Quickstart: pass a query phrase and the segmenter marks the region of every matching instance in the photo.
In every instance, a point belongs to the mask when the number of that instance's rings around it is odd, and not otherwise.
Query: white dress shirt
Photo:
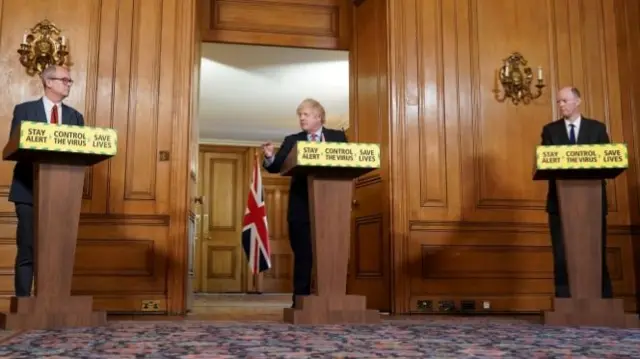
[[[47,120],[47,123],[51,124],[51,117],[52,109],[54,105],[57,105],[58,119],[58,124],[62,124],[62,103],[57,103],[57,104],[53,102],[45,96],[44,97],[43,95],[42,100],[44,104],[44,107]]]
[[[576,142],[577,144],[580,127],[581,121],[581,117],[580,115],[577,119],[572,122],[566,119],[564,120],[568,138],[570,138],[571,127],[570,125],[574,124],[574,131]]]

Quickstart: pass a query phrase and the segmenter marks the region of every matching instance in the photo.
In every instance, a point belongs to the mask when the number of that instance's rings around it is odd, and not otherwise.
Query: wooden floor
[[[196,295],[192,312],[188,314],[188,318],[200,320],[222,320],[255,321],[281,321],[282,317],[283,309],[291,306],[291,294],[264,294],[260,295],[252,294],[223,294],[219,295],[215,294],[209,294],[207,295]]]
[[[192,310],[187,316],[171,317],[164,315],[109,315],[109,321],[132,320],[201,320],[224,321],[241,321],[245,322],[262,321],[282,322],[283,309],[291,306],[291,294],[285,294],[197,294],[194,299],[194,304]],[[431,320],[435,318],[454,318],[450,315],[388,315],[382,314],[384,319]],[[491,316],[491,320],[520,321],[524,320],[535,323],[541,322],[541,317],[536,315],[518,316],[504,316]]]

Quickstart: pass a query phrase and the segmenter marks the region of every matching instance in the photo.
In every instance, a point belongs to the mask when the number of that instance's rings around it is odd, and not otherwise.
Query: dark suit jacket
[[[33,191],[34,171],[33,164],[28,162],[17,162],[14,168],[13,177],[9,195],[9,201],[16,203],[20,203],[33,204]],[[41,98],[37,100],[26,102],[16,105],[14,109],[10,132],[12,134],[18,127],[21,121],[47,122],[43,100]],[[84,126],[84,120],[82,114],[67,105],[62,104],[62,115],[61,124],[70,125]]]
[[[577,144],[597,144],[610,143],[606,127],[603,123],[595,120],[582,117],[578,134]],[[542,132],[542,145],[569,145],[570,143],[565,124],[564,119],[560,119],[544,126]],[[554,180],[550,180],[548,192],[546,209],[548,213],[559,214],[559,205],[557,195],[556,184]],[[607,201],[605,183],[603,180],[603,199],[602,203],[603,209],[603,213],[607,215]]]
[[[310,222],[307,179],[305,175],[298,175],[291,178],[288,209],[288,220],[296,222]],[[269,166],[265,166],[266,170],[271,173],[278,173],[291,150],[298,141],[307,141],[307,133],[303,131],[286,137],[275,156],[274,160]],[[322,130],[326,142],[348,142],[345,134],[341,131],[324,128]]]

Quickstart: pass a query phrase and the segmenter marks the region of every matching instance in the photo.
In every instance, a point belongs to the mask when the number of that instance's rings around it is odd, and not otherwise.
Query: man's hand
[[[265,158],[269,158],[273,157],[274,153],[274,145],[270,142],[268,142],[264,144],[263,143],[262,147]]]

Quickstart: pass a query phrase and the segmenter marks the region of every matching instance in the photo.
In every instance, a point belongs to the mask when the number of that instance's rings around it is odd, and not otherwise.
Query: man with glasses
[[[33,164],[28,162],[17,162],[14,168],[13,178],[9,195],[9,201],[14,203],[17,219],[17,250],[14,279],[15,293],[18,297],[30,297],[33,278],[33,267],[34,255],[33,251],[34,237],[34,219],[33,202],[34,168]],[[61,102],[69,95],[73,81],[70,77],[69,69],[59,66],[48,66],[40,75],[44,90],[44,96],[38,100],[21,103],[15,106],[12,119],[10,133],[16,130],[22,121],[31,121],[58,124],[84,126],[84,120],[82,114]]]

